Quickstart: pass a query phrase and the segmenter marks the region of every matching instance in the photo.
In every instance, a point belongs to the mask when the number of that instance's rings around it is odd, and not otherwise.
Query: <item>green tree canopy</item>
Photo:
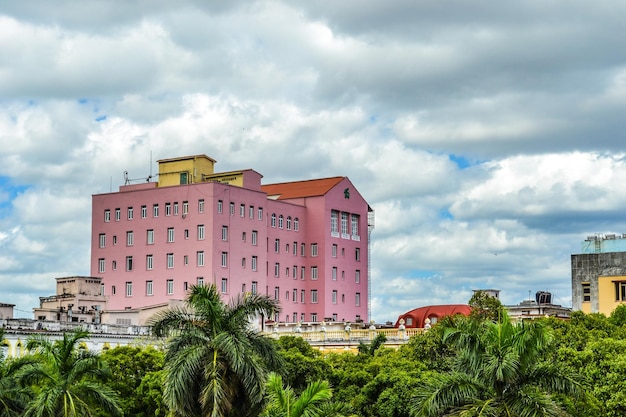
[[[222,302],[220,293],[214,285],[206,286],[192,286],[187,301],[187,308],[169,310],[157,315],[152,325],[156,336],[170,335],[166,354],[164,400],[174,415],[184,417],[210,416],[215,417],[235,416],[242,417],[258,413],[262,404],[264,386],[269,369],[280,369],[281,362],[274,342],[252,329],[251,322],[261,316],[272,317],[279,308],[277,301],[263,295],[243,294],[232,300],[228,305]]]
[[[52,341],[41,335],[32,336],[27,343],[27,349],[33,352],[33,363],[23,368],[19,375],[22,384],[33,389],[34,397],[27,406],[23,417],[90,417],[104,411],[108,416],[121,416],[122,412],[118,404],[118,398],[114,391],[105,383],[110,374],[109,369],[97,354],[80,348],[78,344],[89,335],[84,330],[64,334],[61,340]]]
[[[456,317],[454,326],[446,329],[444,333],[444,342],[450,345],[457,353],[451,372],[435,374],[423,385],[418,387],[411,411],[412,416],[472,415],[503,416],[554,416],[564,414],[563,410],[555,400],[554,393],[575,394],[579,392],[580,386],[577,376],[560,367],[556,363],[544,360],[552,339],[549,331],[542,322],[526,322],[516,325],[504,314],[499,322],[474,320]]]

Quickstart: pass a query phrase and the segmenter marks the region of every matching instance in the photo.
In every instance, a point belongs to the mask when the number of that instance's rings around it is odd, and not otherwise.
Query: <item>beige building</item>
[[[5,319],[12,319],[13,317],[13,310],[15,306],[14,304],[0,303],[0,320]]]
[[[40,297],[40,308],[33,308],[34,314],[34,318],[39,321],[53,321],[94,323],[96,324],[100,323],[101,313],[104,309],[106,304],[106,299],[101,293],[101,278],[93,277],[72,276],[74,277],[66,277],[56,278],[56,295],[45,297]]]

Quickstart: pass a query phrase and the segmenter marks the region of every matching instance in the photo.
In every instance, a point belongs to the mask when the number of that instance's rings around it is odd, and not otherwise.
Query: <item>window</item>
[[[184,265],[188,265],[188,255],[184,255],[183,260]]]
[[[299,231],[299,220],[300,219],[296,218],[294,220],[294,231]]]
[[[274,213],[272,213],[271,217],[270,226],[274,228],[276,227],[276,214]]]
[[[274,271],[274,275],[275,277],[279,277],[280,265],[279,263],[275,263]]]
[[[254,206],[249,206],[249,218],[252,219],[254,218]]]
[[[316,243],[312,243],[311,246],[311,256],[313,257],[317,257],[318,255],[318,244]]]
[[[305,243],[301,243],[301,256],[305,256]]]
[[[218,200],[217,205],[217,211],[220,215],[223,211],[223,202],[222,200]]]
[[[318,317],[317,313],[311,313],[310,318],[311,316],[311,320],[312,322],[316,322],[318,321]]]
[[[275,300],[279,300],[280,291],[279,287],[275,287],[274,292],[274,298]]]
[[[251,292],[253,295],[257,294],[257,283],[256,281],[252,281],[251,286]]]
[[[582,290],[583,298],[583,302],[590,302],[591,300],[591,292],[590,283],[582,283]]]
[[[132,220],[134,215],[133,211],[133,207],[128,207],[127,212],[127,218],[128,220]]]
[[[221,266],[223,267],[227,267],[228,265],[228,253],[226,252],[222,252],[221,255]]]
[[[111,217],[111,213],[109,209],[108,209],[104,211],[104,222],[110,222]]]
[[[258,242],[258,232],[255,230],[252,231],[251,239],[251,243],[253,246],[257,246]]]
[[[189,205],[188,201],[183,201],[182,206],[182,213],[185,217],[188,214],[189,210]]]
[[[158,217],[159,213],[159,206],[158,204],[154,204],[153,207],[153,217]]]
[[[221,237],[222,241],[227,241],[228,239],[228,226],[222,226]]]
[[[288,267],[286,267],[285,270],[285,276],[288,277],[289,277],[290,272],[290,268]]]
[[[132,295],[132,282],[126,282],[126,297],[131,297]]]
[[[305,318],[305,313],[301,313],[300,318],[300,322],[304,322]]]
[[[174,283],[173,279],[168,279],[166,282],[166,289],[167,295],[172,295],[174,292]]]
[[[133,267],[133,260],[132,256],[127,256],[126,259],[126,271],[132,271]]]
[[[356,261],[360,261],[361,260],[360,253],[360,248],[356,248],[355,251],[355,259]]]
[[[356,270],[355,273],[355,283],[360,283],[360,270]]]
[[[305,280],[305,268],[303,265],[301,268],[300,274],[300,278],[301,280]]]
[[[251,261],[251,268],[253,271],[257,271],[257,256],[252,256]]]
[[[205,226],[203,225],[198,225],[197,228],[197,236],[198,240],[204,240],[205,238]]]
[[[242,232],[242,242],[246,242],[246,232]]]
[[[146,255],[146,269],[148,270],[152,270],[153,268],[153,255],[149,254],[150,255]]]
[[[356,240],[358,240],[359,234],[359,216],[355,214],[351,214],[351,230],[352,238]]]
[[[230,215],[234,215],[235,213],[235,204],[234,202],[230,202],[229,205]]]
[[[332,267],[332,280],[334,281],[338,280],[337,279],[338,268],[336,267]]]
[[[337,258],[337,251],[338,247],[337,244],[333,244],[332,246],[332,250],[331,253],[332,257]]]
[[[117,237],[115,234],[112,239],[113,241],[113,245],[116,245],[117,243]]]
[[[258,215],[258,220],[263,220],[263,208],[261,207],[259,207],[257,211]]]
[[[283,229],[283,225],[284,221],[283,215],[280,215],[278,219],[278,227],[281,229]]]
[[[246,285],[244,282],[242,285],[242,288],[241,292],[244,293],[246,292]]]
[[[294,265],[292,271],[292,273],[293,279],[297,279],[297,270],[298,270],[297,266]]]
[[[292,294],[292,298],[294,303],[297,303],[297,289],[293,289]]]
[[[204,212],[204,208],[205,200],[203,199],[199,199],[198,202],[198,213],[202,213]]]
[[[197,254],[197,266],[204,266],[204,251],[198,251]]]
[[[332,304],[337,304],[337,297],[338,293],[337,290],[333,290],[332,293]]]
[[[146,295],[148,296],[152,296],[153,294],[153,281],[149,280],[150,281],[146,281]]]
[[[336,237],[340,236],[339,235],[338,230],[338,211],[332,209],[331,214],[331,236]]]
[[[342,237],[347,237],[348,235],[348,213],[344,212],[342,212],[341,215],[341,231]]]
[[[311,303],[318,303],[318,294],[317,290],[311,290]]]
[[[184,239],[189,239],[189,231],[190,230],[186,229],[184,231]]]
[[[311,279],[313,280],[317,280],[318,278],[318,270],[317,266],[313,266],[312,268],[311,266]]]
[[[186,281],[183,282],[183,287],[185,292],[188,291],[188,282]]]
[[[333,313],[332,317],[332,321],[336,322],[338,318],[337,314],[335,313]]]
[[[174,242],[174,228],[168,228],[167,231],[167,242]]]
[[[186,172],[182,172],[184,173],[180,173],[180,184],[183,185],[187,184],[188,180],[188,173]]]
[[[169,269],[174,268],[174,255],[173,253],[169,253],[166,255],[167,263],[167,268]]]
[[[221,292],[224,294],[228,293],[228,282],[227,278],[222,278],[221,283]]]
[[[117,269],[117,264],[115,260],[113,260],[112,263],[112,269],[115,270]]]
[[[176,217],[179,213],[179,206],[178,202],[174,202],[174,206],[173,204],[174,210],[174,214]]]
[[[301,290],[300,293],[300,303],[305,303],[305,290]]]
[[[116,208],[115,211],[115,221],[120,221],[121,219],[121,210],[120,208]]]
[[[245,217],[245,204],[240,204],[240,217]]]
[[[116,294],[116,287],[114,286],[112,286],[111,290],[111,294],[114,295]]]
[[[134,242],[134,234],[132,231],[128,231],[126,232],[127,242],[127,246],[133,246]]]
[[[165,216],[171,216],[171,202],[170,204],[169,202],[165,204]]]
[[[199,287],[204,285],[204,278],[202,277],[197,277],[196,281],[196,285],[199,286]]]
[[[106,263],[104,258],[100,258],[98,261],[99,268],[98,266],[99,273],[104,273],[105,271],[105,263]]]
[[[152,229],[148,229],[147,232],[147,244],[154,244],[154,230]]]
[[[275,253],[279,253],[280,251],[280,239],[275,239],[274,251]]]
[[[147,218],[147,206],[143,205],[141,207],[141,218],[143,219]]]
[[[296,256],[297,256],[297,249],[298,247],[297,242],[294,241],[293,244],[293,255]]]
[[[616,301],[626,301],[626,281],[616,281],[618,282],[614,282],[615,288],[615,297]]]
[[[286,228],[287,230],[291,230],[292,226],[292,219],[289,215],[286,219]]]
[[[242,258],[241,265],[244,270],[246,266],[246,258],[244,258],[246,257]]]
[[[102,248],[106,247],[106,235],[102,233],[103,234],[99,234],[99,247]]]
[[[357,292],[355,295],[355,304],[356,306],[360,306],[360,293]]]

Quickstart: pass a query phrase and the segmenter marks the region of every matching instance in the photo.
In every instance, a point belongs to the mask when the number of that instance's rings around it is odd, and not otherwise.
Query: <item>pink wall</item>
[[[295,312],[297,320],[311,321],[314,313],[319,321],[335,314],[338,320],[353,321],[357,315],[367,320],[367,204],[348,180],[344,179],[325,196],[287,201],[268,200],[263,192],[216,183],[205,183],[159,188],[141,189],[93,196],[91,276],[102,277],[109,300],[108,310],[115,310],[159,304],[171,299],[184,299],[186,286],[196,284],[197,277],[203,277],[205,283],[214,282],[220,290],[223,278],[227,279],[227,291],[224,295],[225,300],[252,288],[252,281],[257,282],[257,292],[274,296],[275,288],[279,287],[279,298],[283,309],[279,321],[293,321]],[[330,236],[330,209],[360,214],[360,241]],[[154,230],[155,243],[148,246],[146,238],[148,228]],[[205,240],[197,240],[198,225],[205,225]],[[196,252],[204,250],[205,264],[198,267]],[[146,257],[149,253],[153,255],[153,270],[146,270]],[[167,253],[174,253],[174,268],[167,268]],[[228,267],[221,267],[221,252],[228,253]],[[133,271],[126,271],[126,256],[133,257]],[[129,230],[133,232],[134,244],[127,247],[126,234]],[[318,243],[318,257],[311,257],[311,243]],[[174,293],[167,294],[167,280],[174,280]],[[106,237],[106,247],[99,248],[99,236],[103,232]],[[168,228],[174,228],[174,242],[167,242]],[[311,280],[311,269],[315,265],[318,269],[318,280]],[[318,290],[318,303],[311,303],[311,290]],[[126,297],[126,282],[132,282],[132,296]],[[146,295],[146,283],[152,281],[153,295]],[[222,226],[228,227],[228,240],[222,241]],[[188,215],[182,216],[184,200],[189,203]],[[204,198],[204,213],[198,213],[198,202]],[[159,217],[153,217],[153,204],[159,204]],[[111,214],[110,222],[104,222],[104,212],[108,208]],[[99,272],[99,261],[105,258],[105,272]],[[337,258],[331,256],[333,243],[338,245]],[[252,270],[252,256],[257,256],[257,271]],[[336,305],[331,302],[332,290],[338,293]],[[274,251],[275,239],[280,239],[279,254]],[[147,206],[147,218],[142,218],[141,205]],[[360,292],[360,306],[355,305],[355,292]],[[277,216],[276,227],[271,227],[272,212]],[[337,281],[331,279],[333,266],[337,268]],[[171,215],[166,217],[166,202],[171,204]],[[257,231],[257,245],[252,244],[252,232]],[[355,283],[355,270],[360,270],[360,283]],[[117,222],[115,217],[115,209],[120,208],[121,218]],[[344,198],[344,188],[350,188],[350,199]],[[133,207],[133,220],[128,219],[128,207]],[[355,248],[360,248],[360,261],[355,260]],[[273,273],[276,262],[280,265],[278,277]],[[292,218],[291,230],[287,230],[287,216]],[[296,217],[299,221],[299,231],[293,230]],[[258,218],[258,207],[263,208],[263,219]],[[217,212],[218,200],[222,201],[222,213]],[[305,267],[305,280],[300,277],[301,267]],[[230,202],[234,202],[234,215],[230,214]],[[279,228],[279,215],[283,215],[283,227]],[[297,241],[297,255],[293,254],[293,243]],[[301,290],[305,290],[305,303],[301,302]],[[174,215],[174,203],[178,203],[178,214]],[[306,249],[303,257],[300,246],[303,242]],[[244,216],[240,215],[240,205],[244,204]],[[113,236],[117,236],[117,244],[113,245]],[[248,213],[253,206],[253,219]],[[113,261],[118,264],[113,271]],[[183,263],[186,255],[189,263]],[[297,272],[293,277],[294,265]]]

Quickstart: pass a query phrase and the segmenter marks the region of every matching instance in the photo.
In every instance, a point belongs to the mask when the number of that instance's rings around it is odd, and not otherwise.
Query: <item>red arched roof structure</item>
[[[432,324],[434,324],[440,319],[446,316],[461,314],[469,317],[472,308],[468,305],[462,304],[452,304],[450,305],[437,305],[421,307],[414,309],[399,316],[395,324],[396,329],[399,325],[399,320],[404,319],[406,328],[424,328],[424,323],[427,318],[430,319]]]

